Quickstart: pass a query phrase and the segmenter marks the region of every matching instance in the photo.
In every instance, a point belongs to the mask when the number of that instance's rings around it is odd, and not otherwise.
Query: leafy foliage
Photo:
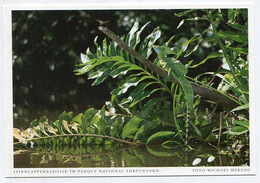
[[[248,110],[249,105],[248,76],[248,55],[247,23],[243,24],[237,19],[242,14],[243,22],[247,20],[246,13],[242,10],[237,11],[231,10],[197,10],[201,12],[200,16],[190,18],[188,13],[192,13],[196,10],[176,14],[179,17],[188,16],[181,21],[178,28],[184,26],[185,22],[206,21],[209,27],[191,38],[177,40],[172,47],[171,42],[175,37],[173,36],[162,45],[156,45],[162,34],[159,27],[154,28],[149,35],[142,35],[149,22],[139,28],[138,18],[128,34],[120,37],[126,44],[145,58],[153,61],[155,65],[167,72],[168,76],[164,78],[141,63],[137,59],[122,48],[116,42],[104,39],[100,42],[97,36],[94,40],[95,49],[88,48],[85,54],[81,54],[82,64],[77,65],[76,75],[88,74],[88,79],[94,79],[93,86],[102,84],[110,77],[119,81],[111,92],[111,100],[101,110],[89,109],[84,113],[73,118],[71,113],[62,113],[57,121],[49,122],[45,116],[38,121],[32,121],[31,128],[21,131],[14,128],[14,136],[22,143],[33,142],[38,143],[67,144],[72,143],[78,139],[81,144],[103,144],[108,143],[107,139],[134,145],[140,143],[149,145],[155,142],[161,142],[162,146],[169,149],[179,142],[187,144],[189,139],[208,141],[216,141],[216,136],[220,137],[224,135],[228,138],[247,134],[249,130],[248,114],[238,114],[242,110]],[[204,101],[199,96],[195,96],[192,87],[192,82],[206,86],[223,95],[228,95],[239,100],[240,106],[230,111],[221,112],[219,122],[210,122],[218,103],[210,114],[208,107],[204,108],[200,105],[201,101],[208,103],[212,101]],[[222,59],[222,64],[216,71],[202,73],[194,78],[188,77],[189,70],[201,67],[216,59]],[[189,60],[191,56],[197,53],[203,45],[212,45],[215,49],[200,60]],[[164,156],[171,156],[166,152],[158,152],[149,147],[150,154],[160,154]],[[217,77],[221,79],[219,85],[214,89],[211,83]],[[226,113],[224,126],[222,126],[222,113]],[[178,84],[171,82],[170,77],[176,78]],[[182,58],[189,59],[186,64]],[[227,129],[222,135],[222,129]],[[58,142],[52,139],[61,139]],[[227,29],[222,30],[222,26]]]
[[[89,73],[89,79],[96,79],[93,83],[93,85],[99,84],[105,81],[110,76],[114,78],[120,78],[121,81],[118,87],[111,92],[112,96],[111,102],[129,109],[134,113],[144,118],[153,120],[156,119],[162,122],[170,123],[174,126],[172,119],[173,115],[171,112],[172,108],[168,107],[157,111],[151,109],[156,103],[157,107],[170,105],[165,96],[172,98],[174,90],[176,87],[173,82],[170,87],[168,78],[162,78],[157,74],[143,65],[131,55],[120,47],[113,41],[108,43],[105,38],[102,42],[102,47],[97,45],[95,38],[96,52],[92,53],[88,48],[86,54],[86,55],[81,54],[82,63],[76,71],[77,76],[78,75]],[[141,42],[140,36],[147,24],[139,29],[139,23],[137,19],[129,33],[121,38],[126,44],[134,50],[139,52],[144,57],[148,59],[153,55],[153,50],[155,50],[158,56],[155,60],[154,63],[168,72],[168,75],[173,75],[181,85],[181,89],[184,93],[183,96],[180,92],[179,99],[182,101],[187,100],[183,103],[185,108],[190,112],[193,110],[193,90],[189,81],[185,77],[188,70],[181,62],[177,60],[179,55],[183,52],[183,48],[187,46],[192,40],[184,43],[183,46],[176,48],[174,52],[169,48],[167,46],[174,37],[172,38],[162,46],[155,45],[156,40],[160,38],[161,34],[160,29],[157,27],[147,36]],[[143,114],[149,106],[150,111],[143,115]],[[165,57],[169,54],[174,54],[174,57]],[[156,116],[151,112],[156,111]],[[123,94],[124,98],[120,99]],[[134,90],[130,88],[134,86]],[[135,130],[138,127],[134,127]]]
[[[144,144],[148,138],[142,138],[151,135],[151,131],[150,130],[156,127],[156,122],[152,123],[136,116],[119,114],[115,113],[115,108],[107,101],[106,110],[104,106],[101,110],[96,110],[92,108],[86,110],[84,114],[81,113],[74,117],[72,112],[64,112],[60,115],[58,120],[49,122],[45,115],[38,120],[33,120],[30,127],[25,130],[21,130],[16,128],[13,129],[13,133],[15,141],[15,144],[31,145],[31,147],[46,145],[56,145],[60,146],[65,145],[90,145],[97,144],[101,145],[110,144],[116,142],[133,145]],[[140,141],[138,143],[132,142],[138,140]]]
[[[75,117],[72,116],[72,112],[63,112],[60,116],[58,120],[54,121],[48,122],[48,119],[44,116],[39,120],[35,120],[31,122],[31,127],[25,130],[21,130],[14,128],[14,136],[20,143],[27,144],[30,142],[31,144],[46,145],[50,144],[59,145],[66,145],[75,143],[80,145],[91,144],[108,144],[112,141],[126,142],[124,141],[120,141],[121,135],[120,130],[124,125],[126,117],[114,114],[107,111],[103,108],[100,110],[96,110],[92,108],[86,110],[84,114],[80,114]],[[117,133],[113,130],[116,129]]]

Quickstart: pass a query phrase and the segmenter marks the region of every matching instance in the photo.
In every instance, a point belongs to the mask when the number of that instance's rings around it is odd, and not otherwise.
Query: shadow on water
[[[226,148],[217,149],[211,146],[205,145],[198,145],[192,150],[187,150],[187,148],[181,147],[167,149],[160,146],[144,146],[140,147],[118,146],[107,145],[103,146],[90,146],[82,147],[84,146],[72,147],[71,146],[61,147],[53,146],[37,147],[33,149],[16,149],[14,153],[14,168],[39,168],[50,167],[54,168],[63,167],[173,167],[206,166],[249,166],[249,157],[246,157],[240,153],[231,152]]]

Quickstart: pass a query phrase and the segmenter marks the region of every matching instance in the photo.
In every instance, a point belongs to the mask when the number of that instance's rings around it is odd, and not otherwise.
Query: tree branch
[[[127,52],[138,60],[144,65],[151,70],[159,75],[164,78],[169,78],[171,82],[175,83],[179,85],[180,85],[178,81],[172,76],[169,77],[167,72],[161,68],[157,66],[152,62],[145,58],[137,52],[135,51],[127,45],[113,32],[107,28],[99,25],[98,29],[108,36],[113,40],[122,48]],[[226,95],[206,87],[199,85],[195,83],[191,82],[192,87],[195,95],[196,94],[197,94],[204,98],[214,102],[223,107],[232,108],[239,106],[239,102],[232,98]]]

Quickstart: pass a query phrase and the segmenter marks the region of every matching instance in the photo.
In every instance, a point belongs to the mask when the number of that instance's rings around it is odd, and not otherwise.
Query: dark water
[[[47,147],[30,150],[22,150],[16,149],[14,153],[14,168],[38,168],[51,167],[55,168],[62,167],[174,167],[197,166],[249,166],[249,157],[245,153],[239,152],[234,153],[229,151],[228,148],[222,148],[218,149],[211,146],[200,145],[192,148],[194,148],[193,150],[182,147],[167,149],[160,146],[146,147],[130,147],[126,146],[118,148],[113,147],[109,145],[107,146],[89,146],[85,147],[81,146],[77,147]]]

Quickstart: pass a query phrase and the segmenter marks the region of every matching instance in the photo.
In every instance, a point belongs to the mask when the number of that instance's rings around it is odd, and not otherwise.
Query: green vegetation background
[[[25,128],[29,126],[29,122],[44,115],[48,116],[50,120],[54,120],[64,111],[84,112],[89,107],[101,108],[105,101],[110,99],[110,92],[118,80],[110,80],[98,86],[91,86],[92,80],[87,80],[87,76],[75,76],[73,71],[76,64],[80,63],[80,53],[85,53],[87,47],[93,47],[93,41],[96,36],[99,36],[98,43],[106,36],[101,32],[97,28],[99,24],[96,20],[110,20],[107,26],[117,34],[122,35],[128,33],[136,17],[140,20],[140,26],[151,20],[151,22],[145,32],[151,32],[155,27],[160,26],[162,33],[162,37],[159,41],[159,45],[168,40],[172,35],[176,35],[176,40],[181,41],[184,37],[188,39],[194,36],[196,32],[203,30],[209,26],[207,22],[203,21],[193,21],[185,23],[182,27],[177,30],[177,26],[183,18],[178,18],[173,14],[184,10],[144,10],[104,11],[99,11],[13,11],[12,15],[13,41],[13,92],[14,114],[14,127],[21,127]],[[190,69],[188,75],[195,76],[206,71],[216,71],[221,63],[219,59],[194,69]],[[210,52],[215,51],[216,47],[204,47],[191,57],[188,59],[201,60],[207,56]],[[181,58],[184,63],[189,61],[185,58]]]

